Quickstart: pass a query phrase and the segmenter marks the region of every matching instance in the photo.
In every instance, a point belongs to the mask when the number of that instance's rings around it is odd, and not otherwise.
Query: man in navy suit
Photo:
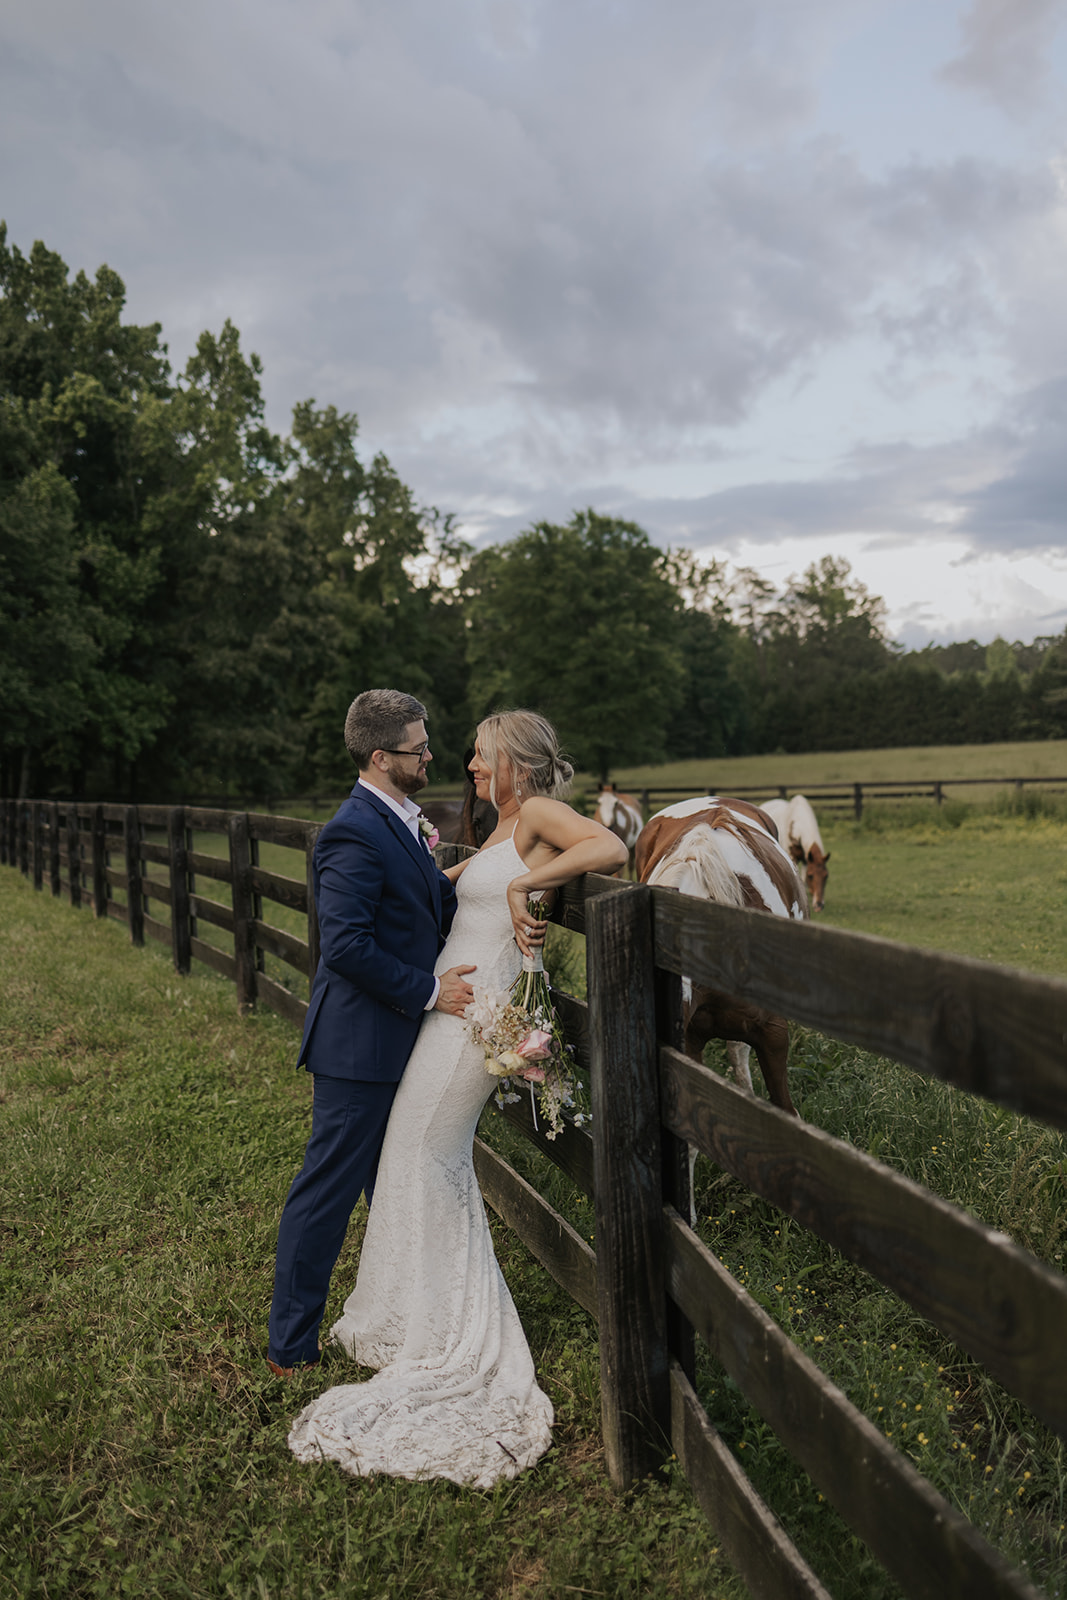
[[[474,995],[466,976],[475,968],[461,965],[435,977],[432,971],[455,912],[455,890],[434,862],[418,826],[420,810],[411,797],[426,785],[430,753],[421,702],[397,690],[369,690],[355,698],[345,722],[345,743],[361,774],[350,796],[319,835],[313,858],[314,897],[319,919],[321,956],[314,978],[298,1063],[313,1074],[313,1118],[303,1166],[291,1186],[280,1221],[267,1362],[279,1377],[319,1360],[318,1333],[332,1273],[353,1208],[364,1190],[370,1200],[390,1109],[425,1011],[435,1008],[460,1016]]]

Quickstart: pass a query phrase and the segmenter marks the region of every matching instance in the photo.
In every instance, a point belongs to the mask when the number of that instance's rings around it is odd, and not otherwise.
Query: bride
[[[391,1111],[355,1286],[330,1334],[356,1362],[379,1370],[368,1382],[334,1386],[298,1414],[289,1435],[289,1446],[300,1461],[331,1459],[356,1476],[384,1473],[410,1479],[444,1478],[485,1489],[533,1464],[551,1444],[552,1405],[535,1381],[532,1359],[512,1300],[497,1264],[472,1161],[473,1137],[481,1110],[496,1084],[464,1019],[432,1010],[424,1020]],[[499,824],[478,852],[447,872],[457,884],[458,910],[435,971],[467,965],[477,989],[508,990],[546,931],[527,912],[528,897],[588,872],[614,872],[626,862],[625,846],[607,829],[580,816],[557,798],[573,776],[550,724],[534,712],[514,711],[494,715],[481,722],[470,770],[478,797],[496,805]]]

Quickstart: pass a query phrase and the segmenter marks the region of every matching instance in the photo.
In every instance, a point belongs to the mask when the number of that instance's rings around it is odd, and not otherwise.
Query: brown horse
[[[797,793],[788,801],[777,799],[763,802],[762,809],[772,817],[777,826],[779,839],[795,861],[803,868],[805,880],[813,911],[818,912],[823,910],[830,852],[825,851],[814,812],[806,797]]]
[[[618,793],[613,783],[600,785],[595,816],[596,820],[615,834],[625,845],[629,853],[631,867],[633,863],[633,852],[643,825],[643,815],[640,803],[634,795]]]
[[[641,833],[635,854],[639,881],[667,887],[722,904],[746,907],[786,918],[801,919],[808,915],[806,893],[789,854],[777,841],[775,825],[759,810],[744,800],[706,797],[679,803],[655,815]],[[685,1051],[700,1062],[708,1038],[725,1038],[736,1082],[751,1092],[749,1048],[754,1047],[772,1103],[796,1116],[788,1085],[788,1027],[785,1019],[741,1000],[686,983]]]

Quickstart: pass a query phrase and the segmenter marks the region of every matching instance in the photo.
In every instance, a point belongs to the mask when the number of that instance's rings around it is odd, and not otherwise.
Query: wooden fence
[[[794,793],[803,792],[820,810],[837,814],[851,812],[857,820],[861,818],[865,804],[877,800],[897,801],[916,798],[931,799],[939,806],[949,797],[949,791],[971,787],[1006,788],[1019,795],[1027,787],[1044,787],[1054,794],[1067,793],[1067,777],[998,777],[889,780],[781,785],[730,786],[729,795],[761,802],[774,797],[785,799]],[[686,787],[664,787],[658,786],[635,788],[646,816],[666,805],[705,792],[690,785]]]
[[[589,876],[562,892],[554,918],[587,938],[588,1001],[557,995],[563,1021],[593,1084],[593,1133],[569,1127],[552,1143],[535,1129],[525,1101],[506,1113],[595,1204],[596,1251],[495,1152],[477,1140],[474,1159],[486,1199],[562,1286],[599,1324],[603,1432],[609,1471],[620,1486],[640,1479],[674,1452],[729,1557],[756,1597],[829,1597],[711,1424],[694,1388],[694,1338],[698,1335],[811,1479],[909,1596],[932,1600],[1033,1600],[1038,1593],[912,1465],[769,1317],[687,1225],[685,1142],[876,1277],[981,1364],[1051,1428],[1067,1435],[1067,1280],[1011,1241],[854,1148],[749,1096],[680,1053],[681,976],[741,997],[1006,1106],[1067,1129],[1067,984],[823,927],[789,923],[626,882]],[[0,859],[101,915],[122,917],[136,943],[147,935],[169,942],[179,972],[198,958],[235,981],[241,1006],[261,1000],[299,1024],[305,1004],[262,970],[266,952],[306,974],[318,945],[307,881],[267,872],[257,864],[260,840],[303,849],[308,867],[318,825],[289,819],[178,808],[122,808],[7,801],[0,804]],[[262,920],[264,898],[308,916],[306,943]],[[194,887],[199,876],[229,884],[233,905],[209,901]],[[197,936],[200,921],[232,934],[232,956]],[[192,848],[199,833],[226,835],[224,858]],[[150,916],[155,903],[169,907],[169,923]],[[462,852],[445,845],[444,865]]]

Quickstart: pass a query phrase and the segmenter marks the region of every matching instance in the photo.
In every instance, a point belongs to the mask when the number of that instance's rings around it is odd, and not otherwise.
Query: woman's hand
[[[526,885],[524,876],[514,880],[508,887],[507,896],[517,945],[524,956],[530,956],[543,947],[547,934],[547,920],[537,918],[528,911],[528,899],[531,892]],[[545,896],[546,905],[551,903],[551,897]]]

